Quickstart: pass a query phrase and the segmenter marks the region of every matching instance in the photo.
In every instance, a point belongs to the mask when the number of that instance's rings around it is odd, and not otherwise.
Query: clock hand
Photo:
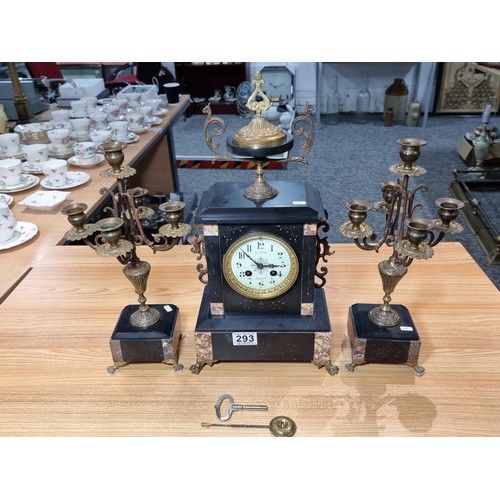
[[[275,88],[277,88],[281,86],[284,82],[282,82],[276,85],[270,82],[270,85]]]
[[[254,259],[248,254],[244,251],[242,249],[242,251],[250,260],[256,264],[258,269],[262,269],[264,266],[263,264],[258,262]]]

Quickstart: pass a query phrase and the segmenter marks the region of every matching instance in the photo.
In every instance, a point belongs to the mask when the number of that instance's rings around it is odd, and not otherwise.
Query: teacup
[[[145,105],[148,106],[150,106],[152,109],[152,113],[155,113],[159,111],[159,109],[164,102],[163,100],[158,98],[153,98],[155,99],[148,99],[145,101]]]
[[[10,239],[14,235],[15,229],[17,222],[15,217],[6,203],[0,201],[0,242],[4,242]]]
[[[19,151],[20,136],[16,133],[4,133],[0,135],[0,153],[9,155],[18,153]]]
[[[94,130],[90,132],[90,137],[91,141],[95,143],[97,149],[103,142],[108,141],[111,139],[112,131],[110,130]]]
[[[126,94],[126,97],[128,101],[130,107],[134,108],[139,106],[142,98],[142,94],[133,92],[131,93]]]
[[[42,162],[48,159],[48,144],[31,144],[29,145],[23,145],[21,149],[25,156],[28,163],[32,166],[38,165]]]
[[[126,117],[127,117],[127,121],[129,125],[129,129],[133,131],[134,130],[141,130],[145,128],[147,122],[145,116],[141,113],[137,111],[132,111],[134,112],[129,112]],[[134,108],[137,109],[139,108]]]
[[[41,163],[42,172],[46,177],[49,184],[54,187],[60,187],[64,186],[67,182],[67,178],[68,166],[66,161],[61,159],[50,159]]]
[[[91,141],[87,141],[83,142],[78,142],[73,145],[73,149],[79,163],[83,165],[90,165],[94,164],[95,160],[96,152],[96,144]]]
[[[121,141],[126,141],[128,138],[128,121],[113,121],[108,123],[112,130],[112,134],[111,137],[116,140]]]
[[[152,107],[147,105],[143,105],[145,106],[140,106],[136,108],[137,109],[135,110],[144,115],[145,119],[145,123],[149,123],[152,117]]]
[[[80,137],[89,135],[89,132],[91,121],[89,118],[75,118],[70,120],[70,124],[75,136],[79,136]]]
[[[22,172],[21,173],[22,164],[21,160],[17,159],[5,159],[0,161],[0,185],[9,186],[13,186],[18,184],[21,182],[21,178]]]
[[[86,106],[87,114],[90,114],[96,111],[97,107],[97,97],[93,96],[86,96],[81,98],[81,100],[85,102]]]
[[[87,114],[87,103],[84,99],[69,102],[72,109],[72,113],[73,117],[77,118],[78,117],[85,117]]]
[[[52,118],[56,124],[56,125],[60,125],[64,124],[68,122],[70,118],[70,114],[69,110],[64,110],[60,109],[62,110],[55,110],[51,111],[51,114]]]
[[[69,145],[71,132],[68,128],[58,128],[47,131],[47,134],[51,142],[54,149],[67,149]]]
[[[128,99],[124,98],[116,98],[115,103],[116,105],[120,107],[122,113],[126,113],[126,112],[129,107],[129,103]]]
[[[122,109],[119,105],[115,104],[111,104],[104,107],[104,110],[108,118],[108,121],[113,121],[118,120],[121,115],[123,114],[123,110]]]
[[[107,127],[107,123],[108,117],[106,113],[102,111],[95,111],[89,115],[91,122],[92,127],[96,130],[102,130],[106,128]]]

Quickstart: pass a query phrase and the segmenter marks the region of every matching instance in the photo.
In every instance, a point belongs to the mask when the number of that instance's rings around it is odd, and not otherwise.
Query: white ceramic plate
[[[168,113],[168,109],[164,108],[159,108],[157,111],[152,113],[152,115],[158,117],[166,115]]]
[[[47,191],[39,190],[26,197],[26,198],[19,202],[19,205],[24,206],[37,211],[51,211],[63,202],[71,192],[57,191]]]
[[[67,175],[67,181],[64,185],[60,186],[53,186],[47,178],[42,179],[40,183],[42,187],[49,189],[70,189],[81,185],[85,183],[90,179],[90,175],[85,172],[73,172],[69,171],[66,175]]]
[[[38,228],[35,224],[28,222],[24,222],[18,221],[15,228],[14,235],[8,240],[0,243],[0,250],[4,250],[18,246],[30,240],[35,237],[38,232]]]
[[[151,128],[151,126],[149,123],[148,125],[141,127],[131,127],[129,124],[128,130],[133,133],[138,134],[139,134],[143,133]]]
[[[22,174],[21,179],[21,183],[11,186],[6,186],[2,183],[0,183],[0,192],[5,193],[13,193],[22,191],[30,188],[38,184],[40,180],[37,176],[30,174]]]
[[[0,159],[20,159],[24,160],[25,158],[24,152],[20,151],[16,153],[0,153]]]
[[[162,119],[158,117],[153,116],[149,119],[149,123],[152,127],[153,126],[161,125],[162,123]]]
[[[136,134],[132,132],[130,132],[126,141],[124,141],[128,144],[134,143],[136,142],[140,139],[139,135]]]
[[[93,167],[97,165],[102,162],[105,158],[103,154],[96,154],[94,158],[94,159],[93,163],[89,164],[81,163],[80,159],[76,156],[72,156],[67,160],[71,165],[83,168],[88,168]]]
[[[41,167],[38,165],[33,165],[26,161],[22,163],[21,168],[22,173],[31,174],[41,174],[42,172]]]
[[[9,207],[13,202],[13,197],[7,194],[4,194],[0,193],[0,202],[6,203]]]

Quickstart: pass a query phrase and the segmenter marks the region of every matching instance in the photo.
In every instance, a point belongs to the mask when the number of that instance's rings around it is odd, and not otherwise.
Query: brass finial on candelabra
[[[376,210],[385,215],[385,226],[380,238],[365,221],[372,205],[364,200],[354,200],[346,204],[350,221],[341,225],[339,229],[342,235],[353,239],[356,245],[363,250],[379,250],[384,244],[393,248],[392,256],[379,263],[378,267],[385,295],[381,305],[355,304],[350,308],[348,329],[353,355],[352,363],[345,366],[351,371],[359,364],[367,362],[404,362],[413,366],[416,374],[421,375],[425,370],[417,364],[420,347],[420,340],[408,310],[403,306],[390,306],[391,296],[400,280],[404,277],[414,259],[427,259],[432,257],[434,248],[449,233],[460,233],[464,228],[455,221],[459,211],[464,205],[461,201],[451,198],[441,198],[436,201],[439,219],[431,220],[415,216],[415,210],[422,207],[414,204],[414,197],[418,191],[428,191],[428,186],[420,184],[410,190],[408,181],[412,177],[418,177],[426,173],[425,169],[415,164],[426,141],[412,138],[404,138],[396,142],[401,146],[400,157],[403,163],[390,166],[390,171],[402,177],[396,181],[388,181],[381,184],[382,200],[374,204]]]
[[[188,224],[180,223],[184,202],[168,202],[159,207],[160,211],[168,212],[167,223],[150,239],[143,230],[141,219],[152,214],[152,209],[143,205],[147,191],[140,187],[127,189],[127,179],[135,173],[135,169],[123,165],[125,143],[113,141],[103,143],[101,149],[110,167],[99,174],[104,177],[112,177],[117,179],[117,191],[106,188],[101,189],[100,194],[109,196],[113,205],[104,209],[111,215],[93,224],[87,223],[85,212],[88,206],[79,202],[63,207],[61,211],[73,226],[64,236],[69,240],[81,240],[96,251],[99,256],[116,258],[123,266],[123,273],[132,284],[138,296],[139,305],[129,305],[123,309],[110,340],[110,344],[114,365],[107,368],[110,373],[115,373],[118,367],[129,363],[159,361],[173,364],[175,370],[183,369],[177,360],[177,346],[180,334],[180,323],[177,306],[170,304],[147,305],[145,295],[151,265],[137,257],[137,246],[148,245],[154,252],[171,250],[191,229]]]

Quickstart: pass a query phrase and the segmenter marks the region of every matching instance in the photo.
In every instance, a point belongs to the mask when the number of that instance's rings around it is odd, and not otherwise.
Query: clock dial
[[[262,88],[271,101],[280,101],[289,102],[293,97],[293,75],[287,67],[283,66],[268,66],[261,69],[261,74],[264,81]]]
[[[225,279],[234,290],[245,297],[257,299],[270,299],[280,296],[291,288],[297,279],[299,269],[298,258],[291,246],[283,239],[271,234],[258,232],[247,235],[239,239],[232,244],[223,259],[223,270]]]

